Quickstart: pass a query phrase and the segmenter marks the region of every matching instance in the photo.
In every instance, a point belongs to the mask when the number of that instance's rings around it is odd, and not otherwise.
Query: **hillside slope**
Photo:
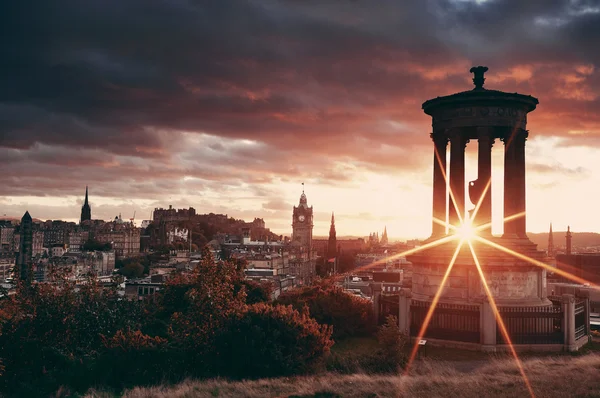
[[[514,361],[509,359],[492,360],[473,371],[459,372],[452,363],[421,361],[415,364],[414,369],[408,377],[357,374],[350,375],[325,374],[316,376],[270,379],[251,381],[229,382],[221,380],[197,381],[187,381],[172,387],[137,388],[125,392],[125,398],[208,397],[391,397],[474,397],[527,397],[529,394]],[[524,366],[536,396],[541,397],[585,397],[600,396],[600,355],[590,354],[585,356],[575,357],[566,356],[531,359],[525,361]],[[88,397],[106,397],[111,396],[100,393],[89,392]]]

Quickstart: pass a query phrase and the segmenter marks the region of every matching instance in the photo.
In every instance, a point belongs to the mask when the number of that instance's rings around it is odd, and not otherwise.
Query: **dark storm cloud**
[[[4,58],[0,66],[0,140],[6,172],[1,179],[4,195],[51,188],[55,194],[73,189],[82,181],[95,180],[107,196],[126,193],[146,197],[162,189],[185,190],[185,184],[161,181],[186,176],[202,180],[204,185],[228,180],[233,187],[248,181],[259,183],[306,173],[318,180],[351,181],[352,171],[334,163],[359,165],[361,169],[377,171],[421,168],[430,164],[429,122],[419,105],[428,98],[470,88],[468,69],[473,63],[490,65],[487,84],[509,91],[528,92],[541,98],[541,106],[531,118],[540,134],[567,135],[569,129],[600,132],[599,77],[600,57],[595,45],[600,41],[600,1],[535,0],[443,1],[251,1],[213,2],[174,0],[41,1],[27,0],[0,4],[0,46]],[[204,133],[217,138],[196,151],[185,132]],[[219,139],[250,140],[258,145],[234,147]],[[581,109],[590,117],[581,122]]]

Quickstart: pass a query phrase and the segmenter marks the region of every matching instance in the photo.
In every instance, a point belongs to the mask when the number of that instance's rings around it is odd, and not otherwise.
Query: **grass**
[[[378,340],[374,337],[354,337],[334,342],[336,343],[331,348],[332,353],[336,353],[342,355],[350,353],[357,354],[362,354],[367,353],[372,351],[378,347]]]
[[[409,376],[356,374],[346,375],[327,373],[321,375],[234,382],[216,379],[203,381],[188,380],[176,385],[130,389],[123,393],[123,398],[210,397],[331,397],[444,397],[503,397],[510,396],[527,397],[528,392],[513,360],[508,358],[490,359],[476,369],[461,372],[453,363],[427,358],[416,362]],[[537,397],[591,397],[600,395],[600,354],[588,354],[581,356],[562,356],[524,359],[524,367]],[[114,395],[90,390],[86,396],[92,398],[108,398]]]

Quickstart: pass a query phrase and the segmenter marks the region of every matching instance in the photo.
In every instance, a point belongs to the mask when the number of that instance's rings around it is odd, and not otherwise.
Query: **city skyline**
[[[6,22],[21,40],[3,66],[3,89],[0,112],[7,122],[0,139],[2,165],[0,213],[19,218],[27,209],[34,218],[79,220],[85,185],[89,185],[93,218],[110,219],[122,212],[124,218],[149,219],[154,207],[195,207],[199,213],[221,213],[247,220],[260,216],[275,233],[291,233],[291,213],[305,181],[308,200],[315,210],[315,235],[326,236],[333,210],[339,235],[360,235],[387,228],[393,239],[425,238],[431,233],[431,123],[420,107],[426,99],[472,89],[468,68],[487,64],[486,89],[528,93],[541,99],[537,110],[527,119],[531,137],[526,144],[528,232],[547,232],[550,221],[557,230],[600,232],[600,214],[595,209],[594,187],[600,183],[596,155],[600,142],[598,54],[593,45],[598,41],[600,10],[581,2],[533,2],[521,3],[455,1],[408,4],[382,3],[381,8],[364,8],[360,2],[342,6],[326,2],[317,7],[283,2],[241,5],[227,10],[219,5],[191,9],[170,2],[142,10],[136,25],[119,18],[120,3],[93,8],[73,3],[40,21],[36,30]],[[493,152],[492,179],[502,181],[502,145],[496,142]],[[466,181],[476,179],[476,145],[468,145]],[[160,43],[164,30],[182,46],[175,49]],[[494,205],[495,233],[500,233],[501,207]],[[96,38],[93,31],[110,25],[111,34]],[[501,204],[502,188],[493,188],[493,202]],[[48,22],[54,18],[62,22],[60,29]],[[80,41],[66,40],[75,30]]]

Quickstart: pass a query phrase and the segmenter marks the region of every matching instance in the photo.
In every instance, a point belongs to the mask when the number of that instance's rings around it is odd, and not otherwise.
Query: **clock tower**
[[[306,196],[303,189],[298,206],[293,208],[292,233],[292,241],[300,243],[301,246],[306,247],[312,247],[313,216],[313,207],[308,207]]]

